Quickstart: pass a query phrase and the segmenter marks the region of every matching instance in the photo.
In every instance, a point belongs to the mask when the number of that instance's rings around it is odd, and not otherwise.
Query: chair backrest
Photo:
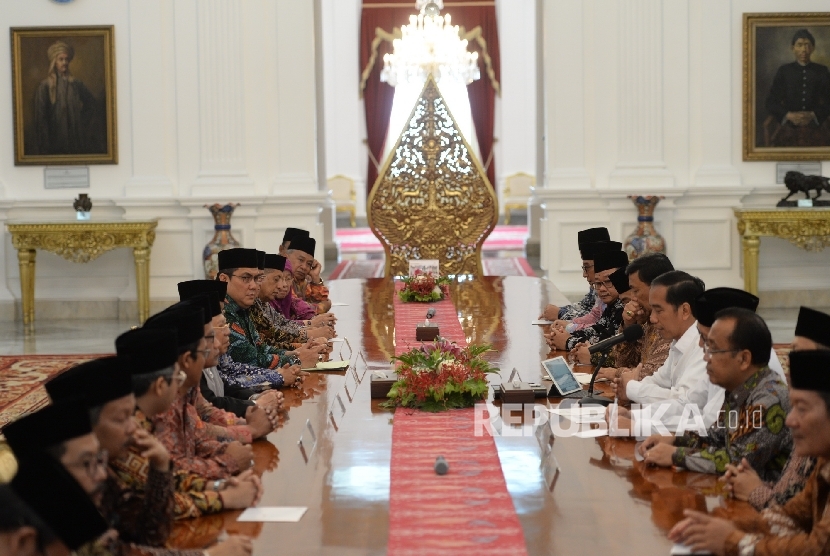
[[[536,181],[534,176],[528,174],[523,172],[521,172],[508,176],[505,180],[505,197],[525,197],[529,198],[531,195],[531,187],[535,186]]]
[[[467,274],[482,275],[481,246],[496,224],[498,217],[498,201],[484,171],[452,118],[433,78],[429,77],[408,121],[409,125],[403,132],[386,160],[367,202],[369,226],[382,243],[386,253],[386,276],[408,274],[408,260],[413,259],[438,259],[441,274]]]
[[[355,193],[354,180],[342,175],[337,175],[327,179],[327,186],[332,192],[332,198],[336,201],[353,201],[355,198]]]

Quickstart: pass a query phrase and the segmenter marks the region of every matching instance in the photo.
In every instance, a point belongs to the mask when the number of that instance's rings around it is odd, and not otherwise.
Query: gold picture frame
[[[15,165],[57,165],[118,164],[114,40],[114,26],[81,26],[75,27],[19,27],[10,29],[11,42]]]
[[[773,160],[778,161],[819,160],[830,159],[830,103],[828,94],[816,93],[816,83],[821,83],[825,76],[830,77],[827,68],[830,64],[830,13],[745,13],[743,20],[743,159],[747,161]],[[810,53],[797,52],[801,44],[811,42],[813,46]],[[796,36],[804,28],[813,39]],[[805,95],[800,102],[796,97],[799,93]]]

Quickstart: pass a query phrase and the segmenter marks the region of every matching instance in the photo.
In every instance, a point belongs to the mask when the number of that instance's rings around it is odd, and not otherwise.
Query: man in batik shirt
[[[653,435],[642,444],[640,449],[647,463],[663,466],[673,465],[697,472],[722,474],[726,469],[726,464],[738,464],[745,458],[764,480],[777,480],[792,450],[792,437],[784,422],[790,406],[786,384],[768,366],[772,342],[771,335],[764,321],[751,310],[740,308],[728,308],[717,313],[704,347],[707,374],[713,383],[727,390],[718,421],[709,428],[705,437],[693,431],[677,437]]]
[[[671,540],[700,551],[723,555],[775,556],[789,554],[824,556],[830,543],[830,409],[830,351],[824,350],[793,351],[790,355],[791,401],[792,407],[785,424],[791,429],[794,442],[794,452],[797,456],[818,458],[818,462],[803,491],[796,495],[784,505],[775,505],[755,514],[740,517],[733,522],[690,510],[686,511],[687,518],[676,525],[669,534]]]
[[[314,257],[316,246],[316,240],[310,237],[293,239],[286,251],[286,257],[291,263],[294,281],[293,292],[296,297],[316,307],[317,314],[329,312],[332,303],[328,297],[329,292],[320,275],[321,271],[321,264]]]

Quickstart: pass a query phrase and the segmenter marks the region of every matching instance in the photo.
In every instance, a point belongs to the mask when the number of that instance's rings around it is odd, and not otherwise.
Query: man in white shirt
[[[617,423],[611,427],[615,435],[627,430],[638,436],[645,436],[650,434],[648,421],[673,422],[678,421],[688,403],[702,409],[706,402],[706,390],[700,391],[697,387],[706,377],[706,368],[692,307],[695,301],[704,291],[705,286],[701,280],[682,271],[674,270],[655,278],[650,287],[649,302],[652,308],[651,321],[664,338],[671,341],[669,356],[662,366],[651,376],[636,381],[639,369],[624,374],[616,380],[613,386],[619,402],[629,401],[640,406],[630,411],[612,405],[609,409],[609,418],[613,420],[614,413],[618,412]]]

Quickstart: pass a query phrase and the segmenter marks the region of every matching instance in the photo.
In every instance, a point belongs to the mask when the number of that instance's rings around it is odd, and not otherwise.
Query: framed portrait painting
[[[830,13],[790,13],[782,14],[767,13],[763,14],[744,14],[743,114],[743,160],[815,160],[830,159],[830,61]]]
[[[88,27],[58,27],[10,28],[11,38],[15,165],[114,164],[118,161],[117,146],[116,103],[113,25]]]

